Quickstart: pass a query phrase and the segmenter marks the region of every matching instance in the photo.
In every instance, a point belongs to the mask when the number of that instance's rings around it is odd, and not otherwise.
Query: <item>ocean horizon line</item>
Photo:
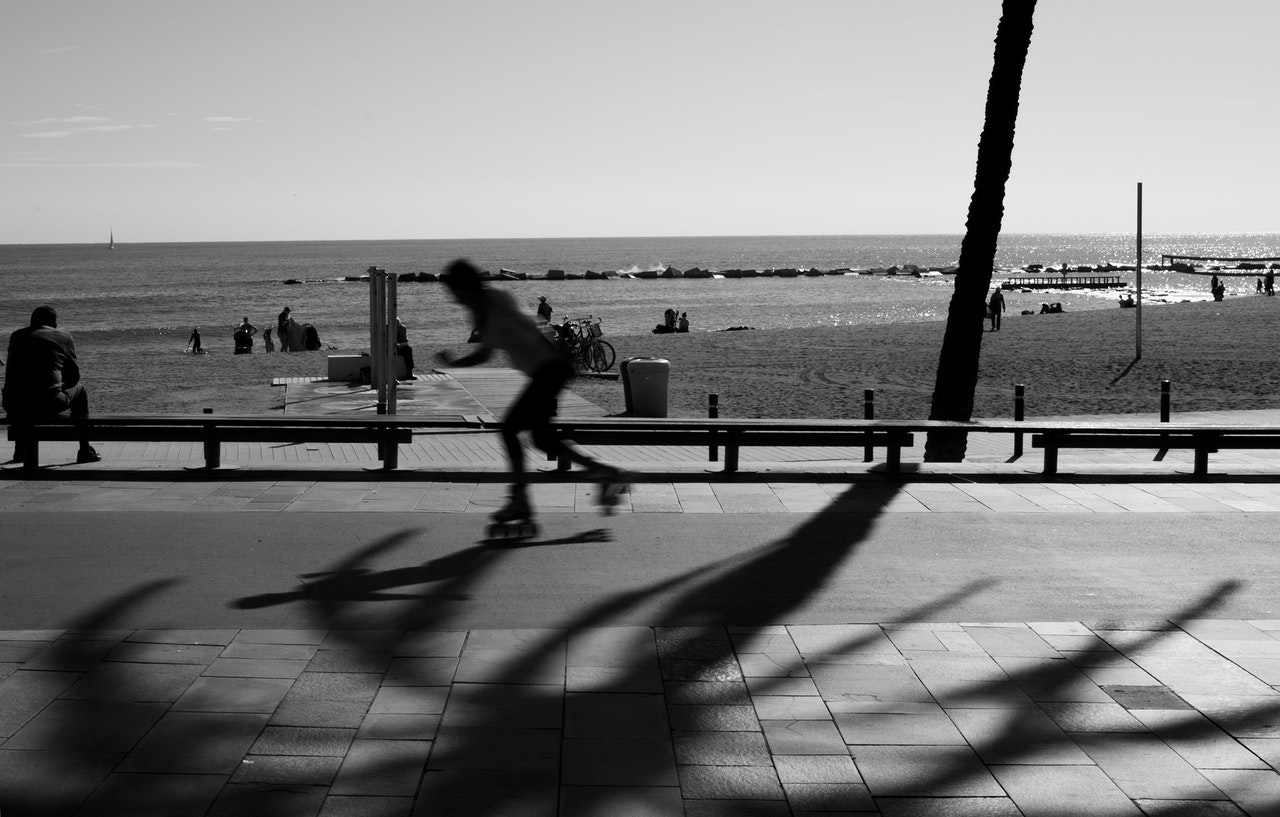
[[[873,233],[857,233],[771,234],[767,233],[717,234],[577,236],[513,236],[434,238],[223,239],[201,240],[130,241],[114,235],[112,246],[116,249],[126,246],[168,246],[234,244],[238,245],[424,243],[605,241],[665,241],[757,239],[810,239],[925,238],[963,239],[965,232],[877,232]],[[1001,237],[1114,237],[1136,236],[1130,231],[1042,232],[1003,231]],[[1280,236],[1280,232],[1246,231],[1224,232],[1201,231],[1189,232],[1143,232],[1144,241],[1163,237],[1228,236]],[[108,241],[76,241],[72,242],[0,242],[0,247],[81,247],[107,245]]]

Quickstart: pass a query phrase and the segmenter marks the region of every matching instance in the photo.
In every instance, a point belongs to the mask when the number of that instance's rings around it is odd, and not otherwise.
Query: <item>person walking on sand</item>
[[[193,328],[189,341],[190,350],[192,354],[203,354],[201,342],[201,338],[198,326]]]
[[[11,422],[29,422],[67,412],[74,418],[87,417],[89,413],[88,392],[82,384],[73,339],[69,333],[58,328],[56,311],[51,306],[39,306],[32,312],[29,326],[12,333],[9,340],[6,373],[0,401]],[[86,432],[82,430],[76,463],[100,462],[101,457],[88,441]],[[20,440],[15,447],[14,460],[22,460],[26,451]]]
[[[479,348],[459,358],[445,349],[436,355],[437,360],[449,366],[473,366],[488,360],[494,350],[504,352],[515,367],[530,378],[529,383],[511,407],[502,423],[502,436],[510,466],[512,482],[508,504],[492,515],[494,523],[531,522],[533,513],[529,501],[525,457],[519,438],[520,431],[530,431],[535,444],[551,456],[564,456],[587,469],[600,486],[598,501],[604,511],[609,512],[624,487],[619,484],[620,470],[591,458],[551,431],[548,424],[557,411],[559,395],[573,375],[573,365],[555,347],[509,293],[486,285],[475,266],[465,259],[458,259],[447,267],[442,278],[454,299],[471,312],[479,338]]]
[[[262,336],[264,344],[264,353],[270,353],[274,351],[274,343],[271,335],[272,329],[269,327],[263,330]]]
[[[998,286],[991,296],[989,302],[989,312],[991,323],[991,331],[999,331],[1001,327],[1001,322],[1002,314],[1005,308],[1005,301],[1001,290]]]

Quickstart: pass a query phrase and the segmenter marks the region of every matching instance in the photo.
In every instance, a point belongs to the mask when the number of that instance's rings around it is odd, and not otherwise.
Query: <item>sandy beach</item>
[[[1027,416],[1128,413],[1158,415],[1161,379],[1172,381],[1172,411],[1280,408],[1280,362],[1276,351],[1280,332],[1280,299],[1241,295],[1224,301],[1163,305],[1143,309],[1142,358],[1135,363],[1137,310],[1108,310],[1047,315],[1006,315],[1002,331],[985,333],[975,417],[1011,418],[1015,383],[1025,384]],[[876,417],[887,419],[927,418],[944,325],[943,321],[874,326],[765,331],[695,332],[683,335],[610,336],[620,358],[658,356],[670,361],[669,415],[706,417],[707,393],[717,393],[722,417],[862,417],[864,388],[876,389]],[[95,412],[164,412],[273,413],[283,409],[285,389],[269,385],[274,378],[325,374],[327,355],[353,350],[263,355],[260,344],[252,355],[156,355],[127,360],[80,346],[81,363]],[[574,382],[572,389],[613,414],[625,410],[621,381],[583,379]],[[417,348],[420,373],[436,350]]]

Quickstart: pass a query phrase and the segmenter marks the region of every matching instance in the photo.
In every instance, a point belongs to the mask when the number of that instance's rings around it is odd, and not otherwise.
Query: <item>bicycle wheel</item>
[[[600,347],[599,343],[594,342],[587,344],[585,349],[584,358],[586,368],[593,372],[600,372],[604,371],[603,365],[605,357],[603,351]]]
[[[613,366],[616,359],[616,354],[614,349],[610,343],[598,339],[595,344],[599,351],[599,357],[600,367],[596,370],[602,372],[607,371]]]

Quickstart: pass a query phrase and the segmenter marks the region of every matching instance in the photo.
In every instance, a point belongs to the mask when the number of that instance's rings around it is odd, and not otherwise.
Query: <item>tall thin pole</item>
[[[1142,205],[1143,187],[1142,183],[1138,181],[1137,186],[1136,273],[1137,304],[1136,325],[1136,350],[1135,359],[1140,359],[1142,352],[1142,270],[1143,266],[1142,243],[1143,230],[1142,225]]]

